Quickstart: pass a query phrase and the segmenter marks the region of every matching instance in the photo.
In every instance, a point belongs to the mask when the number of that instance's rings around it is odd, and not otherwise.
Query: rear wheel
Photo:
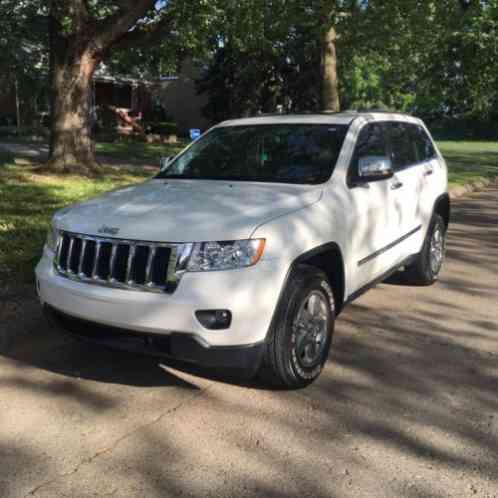
[[[292,274],[282,297],[280,308],[277,312],[276,318],[269,332],[262,372],[264,379],[274,385],[289,388],[299,388],[304,387],[314,381],[319,375],[328,357],[334,326],[335,313],[333,293],[326,275],[320,270],[311,266],[301,265]]]
[[[446,245],[446,226],[443,219],[439,214],[435,213],[432,218],[422,250],[417,257],[416,261],[404,272],[403,277],[406,282],[417,285],[429,285],[433,283],[437,280],[444,261]]]

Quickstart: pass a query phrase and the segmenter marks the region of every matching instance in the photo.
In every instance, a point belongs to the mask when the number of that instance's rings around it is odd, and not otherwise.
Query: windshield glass
[[[347,129],[346,125],[296,124],[237,126],[215,128],[191,146],[155,178],[171,178],[217,180],[315,184],[324,182],[330,178],[342,146]]]

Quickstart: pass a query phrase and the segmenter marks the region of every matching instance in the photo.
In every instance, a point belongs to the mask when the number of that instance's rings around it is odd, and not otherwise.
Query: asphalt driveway
[[[408,497],[498,497],[498,187],[493,187],[478,195],[455,201],[449,241],[448,260],[440,282],[431,288],[405,287],[393,281],[367,293],[339,317],[330,360],[319,381],[305,390],[290,392],[271,391],[222,381],[160,364],[152,359],[100,349],[67,339],[46,325],[31,291],[22,296],[3,296],[6,311],[0,325],[0,497],[180,497]]]

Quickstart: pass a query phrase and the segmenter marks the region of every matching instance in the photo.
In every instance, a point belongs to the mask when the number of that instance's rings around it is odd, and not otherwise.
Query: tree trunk
[[[331,26],[322,36],[322,79],[321,98],[322,110],[329,111],[338,112],[340,108],[337,73],[336,34],[335,27]]]
[[[50,47],[51,113],[51,133],[49,159],[46,168],[60,172],[73,172],[85,174],[95,174],[101,169],[96,160],[91,128],[92,86],[92,79],[94,72],[104,53],[114,44],[120,42],[138,40],[154,30],[150,26],[148,30],[130,29],[158,3],[154,0],[128,0],[114,3],[121,5],[119,11],[101,20],[94,17],[88,1],[82,0],[51,0],[50,4],[50,23],[49,27]],[[156,30],[162,25],[158,22],[155,26]]]
[[[49,168],[55,170],[64,172],[95,173],[100,169],[95,157],[95,147],[92,139],[91,120],[91,101],[92,79],[97,61],[88,49],[68,46],[63,50],[56,49],[52,51],[52,66],[51,70],[52,86],[52,114]]]
[[[17,76],[17,75],[16,73],[15,80],[15,91],[16,111],[16,115],[17,131],[18,135],[20,133],[21,125],[21,116],[20,107],[19,88]]]
[[[85,174],[95,174],[101,169],[95,158],[95,147],[92,139],[91,120],[91,105],[92,78],[98,62],[97,58],[89,47],[88,41],[75,36],[68,39],[58,35],[53,20],[50,27],[50,68],[51,90],[51,130],[48,169],[57,172],[71,172]]]

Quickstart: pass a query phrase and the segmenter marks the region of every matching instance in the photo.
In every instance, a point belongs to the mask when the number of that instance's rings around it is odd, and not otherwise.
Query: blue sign
[[[201,136],[201,130],[199,129],[190,129],[190,136],[191,140],[195,140]]]

